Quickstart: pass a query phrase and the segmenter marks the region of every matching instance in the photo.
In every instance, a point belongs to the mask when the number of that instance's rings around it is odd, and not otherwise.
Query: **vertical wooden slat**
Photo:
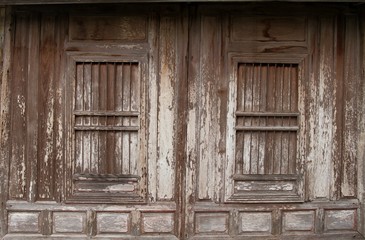
[[[90,111],[92,107],[91,96],[91,89],[92,91],[91,80],[92,76],[91,75],[91,63],[84,63],[83,66],[83,95],[82,93],[83,99],[83,110],[86,111]],[[92,134],[91,131],[83,131],[82,134],[83,153],[83,157],[82,161],[83,163],[83,167],[82,172],[85,173],[90,173],[91,169],[91,163],[92,149],[91,138]],[[91,124],[91,117],[83,117],[83,125],[86,126],[90,126]]]
[[[200,199],[212,199],[214,196],[214,192],[216,187],[219,182],[217,175],[216,163],[211,159],[218,159],[217,151],[219,139],[218,135],[219,123],[219,103],[217,95],[219,81],[217,81],[219,78],[219,54],[219,25],[217,17],[208,15],[201,18],[201,51],[202,55],[200,57],[201,70],[200,75],[200,87],[201,95],[199,104],[200,104],[200,114],[199,118],[200,132],[199,174],[199,187],[198,187]],[[204,140],[206,139],[211,139],[208,141]]]
[[[11,130],[12,134],[11,143],[11,157],[9,195],[9,199],[25,199],[26,195],[26,173],[25,150],[26,144],[26,121],[25,117],[26,105],[27,69],[28,42],[29,16],[18,16],[16,18],[14,50],[13,74],[12,87],[12,97]]]
[[[115,109],[115,63],[107,63],[107,77],[106,81],[107,89],[107,110],[110,111],[114,111]],[[115,153],[114,155],[115,149],[115,132],[113,131],[109,131],[105,134],[107,134],[106,156],[106,161],[108,172],[109,173],[116,173],[115,169]],[[110,116],[111,117],[107,117],[107,125],[112,127],[115,123],[115,118]]]
[[[116,92],[115,99],[115,111],[122,111],[123,109],[123,63],[121,63],[116,65],[116,82],[115,86]],[[115,169],[116,173],[120,174],[122,173],[123,163],[123,157],[122,153],[123,143],[123,133],[121,132],[116,132],[115,135],[116,139],[115,156],[116,161],[115,164]],[[123,118],[121,117],[117,118],[115,124],[119,126],[123,126]]]
[[[13,25],[12,7],[7,7],[5,10],[5,17],[4,14],[4,8],[0,10],[1,12],[1,16],[0,20],[4,22],[4,32],[0,34],[6,35],[4,36],[3,62],[1,76],[2,78],[0,91],[0,156],[2,160],[0,163],[0,176],[1,180],[0,185],[0,205],[5,206],[8,199],[10,174],[9,170],[11,165],[10,163],[11,155],[10,148],[11,144],[10,143],[11,115],[10,110],[11,94],[11,79],[12,75],[11,71],[12,63],[12,56],[11,51],[13,42],[10,40],[14,38]],[[7,231],[7,212],[5,208],[1,206],[0,210],[0,237],[3,237]]]
[[[42,66],[42,71],[40,71],[39,80],[39,94],[38,98],[39,102],[39,125],[40,127],[38,132],[39,146],[38,159],[39,157],[38,172],[39,177],[38,186],[38,198],[44,200],[54,200],[54,190],[55,185],[54,178],[55,165],[54,132],[54,113],[55,92],[54,85],[57,76],[55,75],[56,67],[55,57],[57,50],[57,46],[55,16],[53,15],[49,15],[43,14],[41,21],[40,56],[40,66]]]
[[[99,77],[99,110],[102,111],[106,111],[107,109],[107,83],[106,85],[107,79],[107,64],[105,63],[99,63],[99,72],[100,70]],[[99,173],[103,174],[108,172],[107,161],[107,154],[106,150],[107,146],[107,134],[104,130],[99,133],[99,169],[100,167]],[[107,125],[107,121],[106,117],[99,117],[99,122],[101,126],[105,126]]]
[[[83,74],[84,69],[82,64],[78,64],[77,63],[76,68],[75,99],[75,110],[78,111],[82,111],[84,110],[83,103],[84,103],[83,98],[84,72]],[[82,172],[83,167],[83,133],[79,131],[80,132],[76,132],[75,137],[75,171],[78,172]],[[79,117],[80,118],[76,118],[75,124],[77,125],[81,125],[83,124],[83,120]]]
[[[343,142],[343,158],[342,177],[341,189],[342,197],[351,197],[353,198],[357,196],[357,151],[356,147],[357,137],[357,106],[357,91],[359,83],[359,54],[358,56],[359,49],[359,45],[358,41],[359,37],[358,32],[358,24],[356,16],[347,16],[345,23],[345,41],[344,72],[344,96],[345,102],[344,109]]]
[[[29,171],[29,180],[28,184],[29,188],[28,201],[33,202],[37,199],[37,190],[38,160],[37,156],[38,150],[38,101],[37,97],[38,95],[38,81],[39,67],[38,63],[39,53],[39,40],[40,28],[39,15],[31,15],[30,24],[30,34],[29,45],[31,46],[29,49],[29,56],[33,58],[33,59],[29,61],[28,68],[28,78],[27,101],[28,107],[26,108],[27,122],[27,164]]]
[[[309,195],[311,199],[320,198],[329,198],[330,185],[329,178],[332,166],[332,159],[333,125],[333,90],[332,84],[333,74],[333,54],[334,24],[333,17],[324,17],[319,20],[320,26],[317,41],[320,41],[320,45],[317,45],[318,49],[316,49],[314,60],[312,64],[313,68],[309,87],[311,88],[309,93],[310,95],[308,99],[310,106],[308,129],[312,129],[309,133],[309,144],[308,148],[309,152],[308,158],[312,160],[308,164],[308,183]]]
[[[175,82],[177,78],[176,73],[176,18],[174,17],[166,16],[161,18],[160,23],[159,52],[160,59],[158,112],[158,139],[157,182],[157,198],[161,200],[169,200],[173,199],[175,179],[175,174],[174,170],[175,164],[174,134],[175,116],[175,103],[174,99],[175,95]]]
[[[94,111],[98,111],[99,109],[99,72],[99,65],[98,63],[95,63],[91,64],[91,82],[90,80],[91,88],[91,110]],[[99,171],[99,134],[96,130],[91,133],[91,161],[90,172],[95,174],[100,172]],[[98,126],[99,124],[99,117],[93,117],[91,120],[91,125],[94,126]]]
[[[129,63],[123,64],[123,111],[130,111],[130,107],[131,101],[130,102],[131,92],[131,66]],[[123,139],[122,143],[123,149],[122,151],[123,155],[123,173],[127,174],[130,173],[130,160],[129,162],[130,156],[130,133],[128,132],[124,132],[123,135]],[[123,125],[126,126],[130,126],[130,118],[123,118]]]
[[[55,162],[55,172],[54,170],[55,178],[55,189],[54,193],[56,201],[61,202],[62,196],[64,193],[63,189],[64,183],[64,176],[65,166],[64,162],[65,156],[65,108],[64,110],[65,102],[65,96],[64,98],[65,90],[65,81],[64,83],[65,75],[65,59],[64,44],[67,33],[68,28],[67,27],[66,14],[62,15],[57,14],[56,19],[56,24],[57,28],[56,33],[56,40],[55,69],[55,75],[57,80],[54,82],[55,94],[55,98],[54,107],[55,111],[54,118],[54,126]]]
[[[139,111],[140,109],[140,79],[138,67],[138,64],[131,64],[131,82],[130,86],[131,92],[131,103],[130,110],[133,111]],[[130,132],[130,156],[129,160],[130,162],[130,174],[137,174],[138,172],[138,168],[137,170],[138,165],[137,163],[139,154],[138,147],[138,133],[134,132]],[[138,118],[133,118],[129,121],[131,122],[130,126],[138,126]]]

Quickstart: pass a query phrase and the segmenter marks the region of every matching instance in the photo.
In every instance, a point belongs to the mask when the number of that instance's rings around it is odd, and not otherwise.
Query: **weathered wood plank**
[[[332,81],[333,77],[333,57],[334,21],[333,16],[319,19],[319,25],[318,40],[314,55],[315,53],[314,61],[311,63],[313,67],[310,80],[308,101],[310,106],[308,122],[309,136],[308,163],[307,167],[308,171],[308,180],[307,185],[308,195],[310,199],[323,198],[329,199],[330,187],[330,176],[332,165],[333,121],[334,123],[333,106],[334,97]]]
[[[357,125],[358,109],[357,103],[359,80],[359,45],[358,24],[356,16],[347,16],[345,20],[345,33],[344,74],[344,98],[345,102],[344,106],[343,135],[342,168],[341,197],[357,197],[357,150],[356,146],[358,129]]]
[[[29,186],[29,193],[26,200],[33,202],[37,199],[37,186],[38,164],[38,98],[37,100],[38,92],[38,87],[39,65],[37,60],[39,59],[39,47],[40,23],[38,14],[33,14],[30,19],[30,33],[29,41],[30,41],[29,56],[33,59],[29,61],[28,68],[27,102],[28,106],[26,110],[27,120],[27,147],[26,151],[27,157],[27,167],[29,170],[29,177],[28,181],[27,186]]]
[[[55,15],[42,15],[41,20],[41,27],[40,36],[39,63],[42,68],[39,72],[39,83],[38,96],[39,109],[38,116],[39,122],[38,137],[38,200],[54,200],[55,183],[54,174],[55,168],[54,135],[55,111],[54,113],[55,91],[54,85],[57,80],[56,63],[57,42],[56,33],[57,29]]]
[[[159,70],[159,79],[158,118],[158,139],[157,148],[158,152],[157,169],[157,199],[164,200],[170,200],[174,198],[175,172],[175,156],[174,135],[176,127],[175,125],[176,121],[175,111],[176,106],[175,97],[175,89],[177,77],[176,72],[177,67],[176,62],[176,43],[177,39],[176,32],[176,18],[168,16],[169,17],[162,16],[160,23],[159,52],[160,69]]]
[[[199,199],[213,199],[215,190],[215,187],[219,180],[216,175],[216,161],[218,161],[218,155],[217,153],[219,137],[219,120],[220,112],[218,99],[214,97],[218,91],[218,82],[220,74],[219,63],[219,41],[220,37],[219,24],[216,16],[202,16],[201,21],[201,26],[202,26],[200,34],[201,40],[201,44],[199,89],[200,93],[199,100],[199,128],[200,128],[198,144],[199,158],[198,193]]]
[[[111,40],[134,41],[141,41],[146,40],[146,26],[147,20],[145,16],[70,16],[70,40],[87,40],[102,41]]]
[[[5,206],[6,202],[8,199],[9,182],[10,152],[10,141],[9,137],[10,131],[10,119],[11,83],[11,76],[12,56],[11,52],[12,44],[11,40],[14,36],[14,32],[11,31],[12,15],[11,7],[1,8],[0,11],[1,14],[0,21],[4,28],[2,33],[4,37],[2,42],[4,49],[2,52],[3,56],[3,60],[1,68],[1,76],[2,78],[0,90],[0,156],[2,160],[0,163],[0,176],[1,180],[0,187],[0,202],[1,206]],[[7,220],[5,207],[0,207],[0,236],[4,236],[7,231]]]
[[[26,114],[26,101],[27,79],[28,68],[27,66],[29,46],[29,15],[18,15],[15,30],[14,53],[13,71],[12,92],[12,114],[11,119],[12,117],[11,129],[12,133],[10,178],[9,195],[10,199],[25,199],[27,190],[26,187],[27,178],[26,159],[25,152],[26,154],[26,126],[27,128],[25,112]]]

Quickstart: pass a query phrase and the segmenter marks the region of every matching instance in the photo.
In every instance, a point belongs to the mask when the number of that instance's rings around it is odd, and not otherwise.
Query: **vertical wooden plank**
[[[292,66],[287,64],[283,64],[282,89],[282,107],[281,112],[290,112],[291,96],[292,92],[291,94],[290,88],[292,83],[292,79],[291,78],[290,73]],[[289,153],[290,150],[289,145],[290,137],[291,133],[289,132],[283,132],[282,135],[282,148],[281,153],[282,163],[280,172],[283,174],[288,174],[289,166],[289,160],[290,162]],[[282,118],[282,125],[287,126],[289,126],[290,122],[290,119],[286,118]]]
[[[199,118],[200,133],[199,140],[199,172],[198,183],[199,199],[212,199],[214,196],[215,187],[218,179],[216,177],[216,162],[218,159],[217,149],[219,148],[218,144],[219,138],[219,119],[220,113],[218,100],[216,96],[218,89],[218,81],[220,72],[218,67],[219,65],[219,30],[217,22],[217,17],[213,16],[207,16],[203,15],[201,19],[201,44],[200,69],[201,73],[200,80],[200,91],[201,95],[199,103],[200,107]]]
[[[61,15],[62,14],[56,16],[56,23],[57,27],[56,36],[57,44],[56,49],[57,49],[55,57],[55,66],[56,70],[55,75],[57,80],[54,85],[55,91],[55,100],[54,104],[55,112],[54,134],[55,150],[55,180],[56,184],[55,189],[55,198],[59,203],[63,199],[62,196],[64,193],[63,189],[65,165],[64,163],[65,155],[65,107],[65,81],[65,53],[63,44],[64,44],[68,29],[67,26],[67,14]]]
[[[107,64],[105,63],[99,63],[99,72],[100,70],[99,77],[99,110],[102,111],[106,111],[107,109],[107,84],[105,84],[107,81]],[[104,130],[99,133],[99,164],[100,170],[98,171],[102,174],[108,173],[107,160],[107,134]],[[99,122],[100,126],[105,126],[107,125],[107,121],[106,117],[100,117]]]
[[[120,63],[116,65],[116,77],[115,90],[116,88],[115,97],[115,111],[120,112],[118,111],[123,111],[123,63]],[[123,163],[123,157],[122,153],[123,145],[123,133],[121,132],[116,132],[115,134],[116,142],[115,153],[114,151],[116,161],[115,164],[115,169],[116,173],[120,174],[122,173]],[[123,117],[119,117],[118,119],[117,117],[115,124],[118,126],[123,126]]]
[[[83,103],[84,103],[83,98],[84,72],[83,74],[84,70],[83,64],[76,64],[76,72],[75,93],[75,105],[74,107],[76,111],[82,111],[84,110]],[[83,132],[79,131],[77,131],[75,135],[75,170],[77,173],[81,173],[83,169]],[[84,123],[83,122],[82,118],[78,117],[75,121],[76,126],[77,125],[81,125]]]
[[[358,126],[359,136],[357,145],[358,155],[358,186],[359,197],[361,204],[359,221],[358,228],[359,232],[365,235],[365,200],[364,202],[365,194],[365,140],[365,114],[359,114],[358,119]],[[359,39],[360,51],[360,75],[359,74],[360,79],[365,79],[365,12],[363,8],[359,18],[359,25],[360,35]],[[358,105],[360,113],[365,113],[365,81],[360,81],[359,88],[359,92]]]
[[[0,205],[5,206],[8,199],[9,187],[8,182],[9,184],[10,152],[10,119],[11,119],[10,112],[10,106],[11,80],[12,74],[10,71],[12,64],[12,56],[11,51],[13,42],[14,34],[12,26],[13,19],[12,14],[12,8],[8,6],[5,10],[5,17],[4,14],[4,9],[1,9],[0,22],[4,27],[4,43],[2,71],[1,77],[2,77],[0,92],[0,157],[3,161],[0,161],[0,176],[1,180],[0,185]],[[1,206],[0,210],[0,237],[3,237],[7,232],[7,212],[5,208]]]
[[[298,97],[299,88],[298,90],[299,79],[298,66],[292,66],[289,71],[290,86],[289,87],[290,94],[289,101],[289,111],[292,112],[299,112],[298,108],[300,103]],[[297,170],[296,166],[297,158],[297,153],[300,151],[297,151],[297,134],[295,133],[290,133],[288,139],[289,143],[288,148],[288,157],[289,155],[288,164],[288,173],[291,174],[295,173]],[[289,119],[289,123],[290,127],[295,125],[300,126],[299,121],[300,117],[296,118]],[[304,119],[300,121],[304,121],[306,119]]]
[[[91,65],[91,82],[90,80],[91,88],[91,110],[94,111],[98,111],[99,109],[99,65],[98,63],[94,63],[92,64]],[[99,137],[100,133],[97,131],[92,131],[91,134],[91,156],[90,160],[91,162],[90,169],[90,173],[95,173],[93,174],[99,173]],[[91,125],[94,126],[98,126],[99,124],[99,117],[92,117],[91,120]]]
[[[83,63],[83,95],[82,93],[83,99],[83,110],[89,112],[90,112],[92,106],[91,93],[92,88],[91,83],[92,85],[91,67],[92,63]],[[92,138],[91,140],[92,132],[90,131],[82,131],[82,142],[83,146],[82,159],[82,172],[87,174],[90,173],[91,169],[92,143],[91,145]],[[91,117],[83,117],[83,126],[90,126],[91,124]]]
[[[13,75],[12,88],[12,115],[11,130],[12,134],[11,147],[11,156],[9,196],[10,199],[26,199],[26,163],[25,159],[26,137],[26,117],[25,119],[26,103],[27,75],[28,70],[27,66],[29,41],[29,24],[29,16],[16,15],[16,19],[14,49]]]
[[[356,150],[357,134],[358,129],[357,126],[357,91],[359,83],[359,54],[358,41],[359,37],[358,32],[358,27],[357,16],[346,16],[345,27],[345,41],[344,72],[344,96],[345,102],[344,109],[343,142],[343,157],[342,178],[341,189],[342,197],[349,198],[349,197],[354,198],[357,196],[357,148]]]
[[[106,81],[107,95],[107,111],[115,111],[115,63],[107,63],[107,77]],[[116,173],[115,162],[116,162],[114,153],[116,145],[115,144],[115,132],[113,131],[107,131],[107,135],[106,156],[107,172],[110,173],[114,174]],[[107,125],[112,127],[115,123],[115,117],[109,116],[111,117],[107,117]]]
[[[177,77],[176,74],[176,23],[176,17],[163,16],[160,22],[159,55],[160,56],[159,83],[158,116],[158,151],[157,174],[157,198],[161,200],[172,200],[174,196],[175,175],[174,171],[175,165],[174,133],[175,125],[175,86]]]
[[[268,112],[275,112],[276,102],[276,97],[275,99],[276,93],[276,65],[271,64],[267,64],[267,71],[268,75],[267,80],[267,105],[266,107]],[[267,149],[265,153],[266,164],[265,165],[265,174],[272,174],[274,173],[275,165],[275,151],[276,141],[275,132],[270,131],[266,133],[267,141]],[[267,124],[269,125],[273,125],[274,123],[273,118],[268,118],[267,120]]]
[[[320,19],[319,45],[316,53],[318,62],[311,63],[314,67],[310,85],[310,108],[309,129],[315,128],[309,132],[309,136],[310,142],[308,158],[312,160],[308,163],[308,185],[309,195],[310,199],[323,198],[329,199],[330,183],[330,178],[332,163],[333,121],[333,107],[332,102],[334,101],[332,84],[333,74],[333,57],[334,21],[333,17],[324,17]]]
[[[56,67],[55,58],[57,46],[57,42],[55,33],[57,28],[55,25],[55,15],[42,15],[41,22],[40,55],[39,65],[43,67],[39,77],[39,93],[38,97],[39,105],[39,127],[38,135],[39,139],[38,158],[39,162],[38,163],[38,198],[44,200],[54,200],[54,173],[55,169],[54,136],[54,111],[55,93],[54,84],[56,76],[55,73]]]
[[[150,42],[150,48],[148,60],[149,61],[148,72],[146,72],[147,78],[145,103],[148,107],[146,109],[146,117],[148,116],[149,120],[147,121],[145,126],[142,126],[141,125],[141,131],[146,131],[147,140],[148,178],[147,177],[148,185],[148,193],[150,202],[155,202],[157,199],[157,160],[158,156],[157,152],[157,148],[158,114],[158,58],[159,50],[158,52],[159,45],[158,41],[159,37],[156,33],[159,31],[158,26],[158,20],[156,15],[151,14],[149,22],[149,27],[148,38]],[[146,127],[144,129],[142,127]]]
[[[201,37],[200,32],[201,24],[196,24],[201,21],[196,12],[196,7],[189,8],[191,12],[189,15],[190,22],[188,30],[192,33],[188,35],[189,46],[188,59],[187,59],[189,71],[188,72],[188,86],[187,88],[188,92],[187,97],[188,105],[187,109],[186,154],[185,198],[186,208],[184,213],[185,217],[185,235],[190,236],[194,234],[194,215],[193,206],[197,198],[196,184],[198,171],[198,145],[196,141],[199,131],[198,117],[199,117],[198,109],[199,103],[199,87],[200,65],[200,55],[201,51],[199,42]]]
[[[38,15],[32,15],[30,21],[30,39],[29,46],[30,44],[29,53],[30,59],[28,65],[28,76],[27,103],[28,107],[26,108],[27,122],[27,147],[26,151],[27,157],[27,169],[29,169],[29,177],[27,185],[29,188],[28,201],[33,202],[36,200],[37,194],[37,168],[38,163],[37,159],[38,147],[38,86],[39,64],[38,65],[39,56],[39,44],[40,24]]]
[[[131,97],[130,106],[130,110],[139,112],[140,108],[140,82],[139,69],[138,64],[133,63],[132,65],[131,63],[131,81],[130,85],[131,91],[130,95],[131,93],[130,99]],[[133,174],[137,174],[138,172],[138,165],[137,163],[139,154],[138,147],[138,133],[136,132],[131,132],[130,135],[130,173]],[[130,121],[130,125],[133,126],[138,126],[138,118],[137,118],[132,117]]]
[[[125,63],[123,66],[123,111],[130,111],[130,107],[131,101],[130,97],[131,93],[131,67],[130,63]],[[129,174],[130,172],[130,132],[123,132],[123,139],[122,143],[123,149],[122,151],[123,155],[123,174]],[[123,125],[126,126],[130,126],[130,118],[123,118]]]

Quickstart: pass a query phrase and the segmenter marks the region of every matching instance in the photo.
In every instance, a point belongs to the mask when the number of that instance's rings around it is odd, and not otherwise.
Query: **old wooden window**
[[[111,202],[134,202],[143,200],[143,193],[141,196],[141,170],[145,164],[143,152],[141,148],[142,140],[141,126],[143,122],[142,101],[143,65],[142,60],[133,58],[127,59],[123,56],[117,57],[76,57],[72,56],[70,62],[69,76],[72,83],[72,101],[69,115],[72,128],[70,132],[71,141],[69,161],[69,172],[72,172],[68,201]]]
[[[233,192],[228,201],[299,201],[301,197],[301,186],[302,176],[300,172],[300,161],[298,153],[298,143],[300,127],[300,116],[298,90],[301,78],[300,74],[301,62],[296,59],[287,58],[280,56],[275,57],[263,56],[256,59],[233,57],[234,62],[231,87],[232,95],[230,105],[230,120],[234,129],[229,130],[231,136],[233,149],[228,159],[233,162],[232,168]]]

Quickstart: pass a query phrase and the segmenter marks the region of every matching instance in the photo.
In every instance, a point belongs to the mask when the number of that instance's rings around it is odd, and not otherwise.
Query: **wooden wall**
[[[120,6],[95,6],[69,8],[15,7],[0,10],[0,43],[2,58],[0,149],[0,192],[1,202],[0,235],[10,239],[25,235],[36,237],[111,237],[184,239],[278,237],[344,237],[364,235],[365,99],[364,69],[365,13],[360,14],[356,8],[322,6],[315,10],[298,5],[284,4],[274,10],[264,4],[189,5],[180,5]],[[276,81],[276,85],[255,84],[248,80],[265,74]],[[100,191],[115,186],[106,179],[117,182],[122,191],[100,198]],[[275,130],[265,143],[262,133],[267,130]],[[95,157],[95,148],[101,149],[102,157]],[[114,159],[106,164],[99,164],[104,158]],[[92,184],[81,182],[85,174]],[[270,88],[281,94],[270,95]],[[263,101],[261,95],[267,95],[269,100]],[[127,180],[117,180],[124,174]]]

